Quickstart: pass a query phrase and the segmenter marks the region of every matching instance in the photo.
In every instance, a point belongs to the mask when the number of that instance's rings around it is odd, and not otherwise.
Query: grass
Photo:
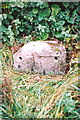
[[[3,47],[5,48],[1,49],[1,57],[2,61],[1,68],[1,81],[0,81],[2,89],[2,102],[0,105],[0,109],[1,118],[24,118],[74,118],[78,119],[80,117],[79,114],[79,106],[78,108],[79,102],[79,91],[80,91],[78,83],[78,68],[77,64],[75,64],[73,69],[71,66],[71,68],[67,75],[65,74],[61,76],[59,75],[42,75],[44,76],[37,74],[31,75],[24,72],[22,73],[14,71],[11,65],[12,63],[12,54],[11,49]]]

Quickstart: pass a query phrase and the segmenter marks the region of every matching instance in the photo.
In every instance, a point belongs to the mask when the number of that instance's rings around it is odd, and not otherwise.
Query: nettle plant
[[[44,40],[48,38],[49,36],[53,38],[53,37],[65,42],[66,43],[65,37],[66,38],[70,38],[71,35],[77,35],[76,40],[77,38],[77,42],[79,38],[79,30],[80,12],[79,7],[80,3],[79,2],[71,3],[66,2],[62,2],[62,4],[57,2],[58,3],[52,2],[8,2],[3,2],[2,5],[2,14],[0,17],[2,20],[2,26],[1,30],[2,38],[2,42],[8,43],[9,45],[13,45],[13,39],[19,43],[20,43],[23,36],[28,36],[30,35],[36,39],[34,40]]]

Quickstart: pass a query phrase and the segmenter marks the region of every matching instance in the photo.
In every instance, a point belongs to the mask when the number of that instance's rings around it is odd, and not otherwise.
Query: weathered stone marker
[[[26,44],[16,52],[13,56],[14,64],[14,68],[15,70],[23,72],[24,70],[27,73],[36,73],[49,74],[51,73],[58,74],[61,72],[59,71],[64,72],[65,72],[66,55],[66,51],[65,46],[61,44],[56,41],[34,41],[30,42]]]

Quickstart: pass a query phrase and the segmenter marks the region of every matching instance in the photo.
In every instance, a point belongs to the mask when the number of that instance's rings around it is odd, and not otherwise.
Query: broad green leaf
[[[73,13],[74,18],[76,16],[78,16],[77,11],[78,10],[74,10]]]
[[[69,18],[71,19],[67,20],[69,23],[74,24],[74,18]]]
[[[29,9],[23,8],[21,11],[21,15],[26,16],[28,15]]]
[[[69,16],[67,15],[63,16],[66,18],[64,19],[68,21],[69,20]]]
[[[59,21],[60,25],[64,25],[65,23],[65,21]]]
[[[68,2],[64,2],[63,4],[65,7],[66,9],[69,5],[69,3]]]
[[[35,39],[38,40],[42,40],[43,41],[47,39],[49,35],[50,34],[44,33],[42,33],[39,35],[40,36]]]
[[[44,10],[43,9],[43,14],[47,17],[50,15],[51,11],[49,7],[47,8]]]
[[[33,8],[33,13],[36,14],[38,13],[38,9],[37,8]]]
[[[50,15],[55,16],[58,14],[61,9],[59,6],[60,5],[54,4],[51,6],[52,12],[53,13]]]
[[[25,7],[24,6],[24,3],[22,2],[17,2],[17,6],[21,8]]]
[[[45,34],[46,33],[42,33],[40,37],[43,39],[41,40],[43,40],[47,39],[48,35],[47,33]]]
[[[22,27],[18,29],[22,32],[24,31],[24,28],[23,29]]]
[[[51,11],[50,8],[46,8],[45,10],[41,10],[37,13],[39,13],[38,17],[39,21],[43,20],[45,18],[46,21],[48,19],[46,18],[50,15]]]

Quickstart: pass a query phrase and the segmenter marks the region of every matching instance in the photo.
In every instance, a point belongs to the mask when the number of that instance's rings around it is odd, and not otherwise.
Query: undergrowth
[[[79,98],[79,90],[80,92],[78,81],[78,66],[75,62],[74,68],[70,67],[70,69],[67,74],[61,75],[63,76],[57,75],[42,75],[44,76],[37,74],[31,75],[24,72],[22,73],[14,71],[12,67],[12,53],[10,49],[5,47],[1,49],[1,79],[2,85],[1,83],[2,98],[2,102],[0,105],[0,112],[1,118],[24,118],[66,118],[76,118],[76,119],[80,118],[79,113],[79,103],[80,105]]]

